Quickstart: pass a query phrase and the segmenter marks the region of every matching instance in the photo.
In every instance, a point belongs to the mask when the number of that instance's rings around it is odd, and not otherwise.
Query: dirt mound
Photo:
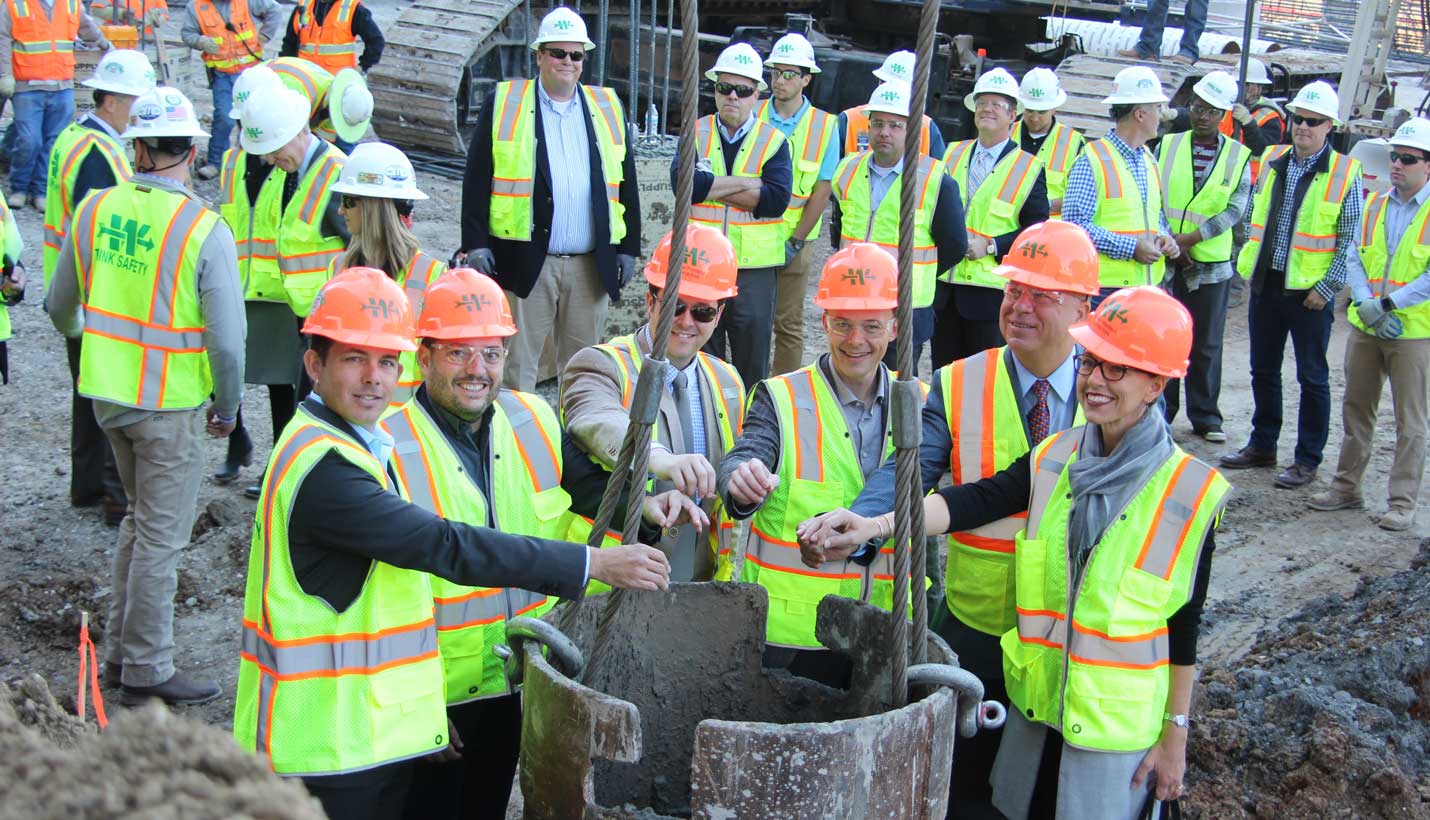
[[[1430,634],[1430,543],[1427,539],[1411,569],[1362,585],[1349,600],[1333,595],[1316,601],[1261,635],[1249,655],[1227,667],[1208,667],[1189,746],[1188,815],[1194,818],[1296,817],[1430,819]]]
[[[203,820],[225,818],[256,820],[325,820],[321,807],[298,782],[284,780],[270,773],[260,759],[239,749],[226,732],[172,713],[158,705],[116,714],[107,731],[99,735],[59,708],[42,679],[34,675],[13,689],[0,684],[0,747],[7,752],[0,760],[0,820],[101,820],[142,817],[151,820]]]

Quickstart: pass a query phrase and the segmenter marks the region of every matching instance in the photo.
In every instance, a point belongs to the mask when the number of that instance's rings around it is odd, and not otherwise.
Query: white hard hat
[[[1305,85],[1285,107],[1293,113],[1299,111],[1331,119],[1335,125],[1339,125],[1339,99],[1336,89],[1324,81],[1315,81]]]
[[[886,57],[880,67],[872,72],[875,77],[884,82],[902,82],[911,84],[913,79],[916,56],[912,51],[902,50],[890,54]]]
[[[1399,146],[1415,148],[1425,152],[1430,156],[1430,120],[1422,117],[1415,117],[1402,124],[1388,140],[1389,146]]]
[[[1206,75],[1193,86],[1193,91],[1201,100],[1214,107],[1229,112],[1237,104],[1238,98],[1236,80],[1228,73],[1221,70],[1213,70]]]
[[[269,90],[262,97],[250,96],[240,112],[240,145],[244,151],[256,156],[266,155],[280,149],[300,133],[309,120],[309,103],[303,95],[285,86]]]
[[[284,87],[284,83],[278,74],[268,64],[259,64],[242,71],[234,81],[232,88],[232,104],[229,114],[230,119],[239,120],[244,103],[252,94]]]
[[[736,43],[723,50],[718,57],[714,66],[704,74],[708,80],[715,81],[720,73],[731,74],[751,79],[757,83],[758,90],[763,91],[769,87],[763,80],[762,60],[752,46],[746,43]]]
[[[965,105],[970,111],[976,111],[976,98],[983,94],[997,94],[1007,97],[1013,104],[1015,109],[1022,110],[1019,101],[1019,86],[1017,80],[1005,68],[997,67],[979,77],[972,92],[966,95],[964,99]]]
[[[84,80],[81,84],[93,89],[136,97],[156,87],[156,74],[149,59],[141,52],[133,49],[114,49],[105,53],[89,79]]]
[[[338,71],[330,87],[328,97],[328,112],[334,131],[342,141],[354,143],[361,139],[366,132],[374,111],[374,99],[361,73],[357,69],[345,68]]]
[[[1125,68],[1118,72],[1114,78],[1113,93],[1101,101],[1109,105],[1131,105],[1169,102],[1168,98],[1163,92],[1161,82],[1155,73],[1148,67],[1138,65]]]
[[[1246,78],[1246,83],[1250,84],[1267,85],[1271,85],[1272,81],[1264,62],[1254,57],[1248,58],[1248,66]]]
[[[180,91],[174,87],[158,86],[138,96],[131,107],[128,127],[121,136],[126,139],[170,137],[205,137],[210,136],[199,125],[192,102]]]
[[[405,200],[425,200],[429,197],[418,189],[412,164],[403,152],[394,146],[380,142],[368,142],[357,145],[342,168],[338,182],[330,190],[339,193],[366,197]]]
[[[558,6],[546,15],[540,23],[536,37],[530,44],[530,49],[537,50],[542,44],[556,42],[567,42],[582,43],[585,50],[595,49],[595,44],[589,40],[586,22],[570,7]]]
[[[905,117],[909,116],[911,89],[907,83],[896,81],[886,81],[876,88],[864,109],[865,113],[880,112],[892,114]]]
[[[1025,75],[1019,87],[1019,100],[1026,110],[1039,111],[1053,110],[1063,105],[1068,98],[1054,70],[1044,67],[1031,68]]]
[[[805,68],[812,73],[821,73],[815,62],[813,47],[807,39],[799,33],[791,32],[781,37],[774,43],[769,57],[765,61],[765,65],[779,64]]]

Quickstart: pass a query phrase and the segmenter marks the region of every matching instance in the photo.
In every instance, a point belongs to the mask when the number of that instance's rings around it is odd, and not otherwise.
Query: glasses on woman
[[[1079,376],[1091,376],[1094,371],[1101,368],[1103,377],[1107,382],[1114,382],[1122,380],[1128,372],[1135,369],[1127,366],[1101,361],[1085,353],[1075,355],[1074,360]]]
[[[485,365],[492,366],[501,364],[507,356],[507,349],[498,346],[479,348],[463,345],[450,345],[443,343],[430,343],[430,347],[435,351],[441,353],[447,363],[455,367],[465,367],[479,357]]]
[[[748,98],[756,93],[756,87],[748,85],[738,85],[726,82],[716,82],[714,86],[715,92],[719,95],[728,95],[733,94],[742,99]]]
[[[358,197],[346,194],[341,194],[341,206],[345,209],[355,209],[358,205],[359,199]]]
[[[550,47],[544,47],[543,50],[551,57],[555,60],[569,59],[573,62],[583,62],[585,55],[584,50],[578,49],[572,50]]]

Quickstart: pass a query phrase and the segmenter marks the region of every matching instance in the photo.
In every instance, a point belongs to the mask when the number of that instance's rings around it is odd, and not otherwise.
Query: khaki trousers
[[[120,477],[129,498],[128,513],[122,521],[112,567],[112,592],[105,644],[107,662],[123,664],[122,683],[130,687],[148,687],[166,682],[174,673],[173,615],[179,553],[189,542],[197,511],[198,488],[203,478],[203,409],[155,412],[137,423],[105,429],[114,451]]]
[[[1346,380],[1343,404],[1344,437],[1331,489],[1346,495],[1360,496],[1362,479],[1371,457],[1377,412],[1385,382],[1390,382],[1395,429],[1395,448],[1388,484],[1390,510],[1415,510],[1425,468],[1427,412],[1427,376],[1430,372],[1430,339],[1381,339],[1353,327],[1347,338],[1344,361]]]
[[[530,392],[538,382],[542,353],[549,340],[555,344],[557,375],[572,356],[581,349],[602,342],[609,304],[609,296],[601,282],[594,253],[574,256],[547,255],[532,291],[525,299],[506,291],[519,333],[511,339],[505,373],[505,387]]]
[[[804,365],[804,311],[807,282],[814,241],[809,241],[799,252],[790,263],[777,272],[774,329],[774,345],[772,374],[778,375],[794,371]]]

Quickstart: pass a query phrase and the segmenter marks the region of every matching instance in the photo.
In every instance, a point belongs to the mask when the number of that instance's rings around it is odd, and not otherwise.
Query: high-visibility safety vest
[[[1374,298],[1379,299],[1398,291],[1423,275],[1430,264],[1430,199],[1423,203],[1399,240],[1394,256],[1390,256],[1388,237],[1386,233],[1386,207],[1390,192],[1371,194],[1366,202],[1361,228],[1358,249]],[[1407,308],[1393,311],[1403,326],[1402,339],[1430,338],[1430,302],[1422,302]],[[1351,324],[1363,331],[1372,333],[1360,319],[1355,309],[1347,311]]]
[[[786,238],[792,238],[802,217],[827,152],[832,150],[836,136],[836,119],[833,115],[809,105],[787,141],[790,147],[793,170],[791,197],[784,216]],[[774,110],[772,99],[766,99],[756,112],[757,119],[768,123]],[[797,237],[805,240],[818,235],[822,214],[804,237]]]
[[[81,165],[93,149],[103,158],[116,181],[127,180],[133,173],[122,146],[106,132],[89,128],[76,122],[68,125],[56,138],[48,161],[43,253],[43,281],[47,292],[59,255],[59,251],[70,225],[74,208],[74,189]]]
[[[244,177],[249,155],[236,145],[225,151],[221,168],[219,212],[233,232],[240,274],[245,300],[287,303],[282,272],[278,263],[277,244],[278,219],[275,215],[280,209],[283,184],[286,174],[280,167],[273,166],[265,183],[277,178],[277,184],[261,186],[257,198],[250,203]]]
[[[321,21],[317,19],[314,0],[305,0],[294,15],[292,29],[298,40],[298,56],[334,73],[344,68],[358,68],[356,41],[352,29],[352,20],[359,0],[336,0],[329,7],[327,13]]]
[[[213,386],[204,338],[205,323],[197,288],[196,270],[201,248],[220,217],[182,194],[122,180],[117,186],[87,195],[76,210],[73,226],[75,261],[83,300],[84,330],[77,391],[83,396],[147,410],[176,410],[200,407],[208,398]]]
[[[902,171],[891,185],[876,211],[872,210],[869,166],[873,159],[872,151],[844,157],[835,170],[833,192],[841,212],[841,241],[846,242],[874,242],[897,258],[901,188],[906,174]],[[914,183],[917,188],[913,269],[914,273],[913,308],[926,307],[932,305],[938,270],[938,250],[931,233],[932,221],[945,168],[943,161],[922,155],[918,161]]]
[[[849,506],[865,484],[859,457],[852,445],[840,405],[821,367],[816,362],[794,372],[769,379],[764,384],[774,405],[781,438],[781,456],[778,467],[779,484],[753,516],[740,581],[765,586],[769,596],[766,642],[772,645],[800,648],[823,648],[815,636],[816,607],[827,594],[861,600],[890,611],[893,605],[892,543],[882,545],[879,556],[866,568],[848,560],[812,570],[802,562],[795,528],[804,520],[828,510]],[[894,450],[888,427],[883,433],[885,459]]]
[[[864,104],[844,110],[846,124],[843,155],[852,155],[869,150],[869,119]],[[931,154],[931,134],[932,120],[928,115],[924,115],[921,122],[920,143],[919,152],[923,157]]]
[[[1250,110],[1252,122],[1258,129],[1277,119],[1282,121],[1281,129],[1284,133],[1286,114],[1279,104],[1266,98],[1261,98]],[[1220,121],[1219,132],[1235,140],[1241,141],[1243,134],[1243,127],[1236,123],[1229,110]],[[1253,155],[1250,161],[1252,183],[1258,179],[1261,162],[1260,156]]]
[[[419,250],[403,267],[394,279],[403,289],[414,316],[419,315],[422,309],[426,288],[447,270],[446,263]],[[422,375],[415,352],[403,351],[398,354],[402,370],[389,402],[395,408],[405,404],[411,399],[422,382]],[[330,265],[326,277],[331,279],[342,260],[340,255]]]
[[[23,249],[23,242],[8,205],[0,201],[0,246],[0,254],[14,261],[18,260]],[[11,321],[8,314],[8,308],[0,301],[0,342],[8,340],[12,335]]]
[[[240,747],[265,754],[274,772],[285,775],[322,775],[353,772],[437,752],[448,743],[443,678],[428,574],[375,561],[356,599],[342,612],[302,589],[292,565],[287,523],[305,477],[324,456],[335,453],[389,487],[388,473],[373,455],[342,432],[300,407],[275,444],[266,470],[251,538],[242,623],[242,641],[233,730]]]
[[[563,517],[571,498],[560,485],[562,469],[560,428],[550,407],[537,395],[503,390],[497,396],[490,422],[490,446],[486,455],[491,497],[484,496],[434,419],[421,404],[412,400],[387,416],[382,425],[394,438],[392,462],[399,485],[412,502],[444,518],[482,527],[488,526],[489,506],[494,529],[533,537],[561,538]],[[505,642],[506,620],[519,616],[538,616],[556,604],[543,594],[515,588],[466,587],[432,575],[430,580],[435,608],[434,614],[448,706],[511,693],[501,661],[492,648]]]
[[[756,217],[753,212],[714,200],[707,200],[694,205],[691,214],[691,221],[707,224],[720,230],[731,242],[740,268],[760,268],[784,265],[785,216],[770,218]],[[698,120],[697,137],[697,151],[708,161],[715,176],[731,176],[758,179],[765,165],[786,141],[784,135],[765,120],[755,118],[753,127],[744,136],[731,168],[727,171],[716,116],[710,115]]]
[[[1230,487],[1216,470],[1176,448],[1093,546],[1082,573],[1069,564],[1067,534],[1072,505],[1068,475],[1083,428],[1075,427],[1044,440],[1033,452],[1033,482],[1025,531],[1018,535],[1015,554],[1017,626],[1001,636],[1005,682],[1012,705],[1030,720],[1060,730],[1066,743],[1093,751],[1132,752],[1151,748],[1161,735],[1170,681],[1170,649],[1167,620],[1190,599],[1202,544],[1224,508]],[[1069,590],[1069,577],[1082,576]]]
[[[318,291],[327,280],[329,267],[345,248],[343,238],[323,236],[323,221],[331,195],[331,185],[337,181],[347,156],[329,143],[324,143],[301,178],[293,196],[284,208],[280,202],[284,176],[275,167],[262,186],[254,213],[257,221],[254,232],[260,236],[275,236],[277,263],[283,279],[283,291],[290,306],[297,316],[306,316]],[[276,207],[263,207],[271,197]]]
[[[1074,162],[1081,154],[1086,144],[1084,136],[1074,128],[1054,121],[1052,128],[1043,141],[1036,156],[1043,163],[1048,197],[1051,203],[1055,201],[1059,203],[1051,212],[1050,218],[1058,220],[1061,216],[1061,201],[1065,196],[1068,175]],[[1022,120],[1014,123],[1011,138],[1015,144],[1021,144]]]
[[[490,235],[516,241],[531,241],[533,229],[532,197],[537,161],[536,157],[535,120],[537,113],[537,91],[532,80],[498,82],[495,92],[492,125],[493,176],[488,218]],[[626,236],[625,208],[620,198],[620,187],[624,179],[623,165],[627,149],[623,109],[614,91],[604,87],[579,85],[596,140],[608,206],[610,242],[616,245]]]
[[[1287,260],[1285,290],[1305,290],[1314,287],[1329,271],[1336,250],[1337,228],[1344,200],[1353,182],[1360,178],[1361,168],[1360,162],[1329,148],[1329,169],[1315,174],[1300,204],[1292,230],[1291,243]],[[1271,197],[1278,182],[1278,175],[1271,164],[1293,148],[1288,145],[1269,146],[1263,156],[1263,168],[1254,190],[1250,232],[1237,260],[1237,272],[1246,279],[1252,278],[1273,215],[1269,214]],[[1286,191],[1280,207],[1292,207],[1292,191]]]
[[[334,77],[333,73],[306,59],[294,57],[279,57],[267,62],[288,88],[300,93],[308,100],[310,108],[309,126],[323,141],[332,142],[336,137],[328,112],[328,93]]]
[[[1200,188],[1196,188],[1193,160],[1193,143],[1191,131],[1169,134],[1160,142],[1158,158],[1164,212],[1173,233],[1188,233],[1202,228],[1206,222],[1224,211],[1248,166],[1252,152],[1243,144],[1227,137],[1221,137],[1214,164]],[[1229,261],[1232,255],[1233,243],[1232,231],[1228,229],[1195,245],[1189,251],[1192,260],[1208,263]]]
[[[263,49],[246,0],[231,0],[227,22],[211,0],[194,0],[194,8],[201,32],[205,37],[218,39],[219,45],[217,53],[202,52],[201,56],[205,66],[221,73],[236,74],[248,66],[263,61]]]
[[[985,350],[939,369],[934,377],[940,385],[951,442],[950,467],[954,485],[970,483],[996,474],[1031,450],[1005,354],[1006,347]],[[1014,626],[1014,565],[1015,535],[1022,529],[1026,516],[1020,513],[971,530],[950,533],[945,575],[947,586],[945,600],[950,612],[966,625],[996,637]],[[1082,409],[1078,407],[1074,424],[1082,424]]]
[[[32,0],[5,0],[5,7],[10,16],[12,44],[10,75],[17,81],[55,81],[72,80],[74,75],[74,42],[78,34],[82,10],[79,0],[56,0],[47,17],[41,4]]]
[[[722,453],[730,451],[743,428],[745,389],[737,371],[726,362],[703,352],[696,353],[702,383],[702,402],[712,403]],[[635,335],[625,335],[595,347],[614,361],[623,408],[630,409],[643,358]],[[708,544],[716,564],[714,580],[727,581],[733,577],[732,558],[734,523],[717,497],[714,513],[710,516],[711,524]],[[590,522],[572,514],[568,518],[567,539],[584,542],[590,530]],[[588,594],[608,589],[604,585],[588,586]],[[610,533],[604,545],[610,545],[612,535],[620,543],[618,534]],[[658,440],[658,428],[652,426],[652,440]]]
[[[1156,165],[1146,147],[1138,149],[1148,187],[1145,203],[1141,197],[1141,191],[1121,153],[1104,139],[1087,142],[1086,149],[1098,196],[1097,210],[1092,224],[1116,234],[1141,239],[1156,240],[1161,224],[1162,193]],[[1100,254],[1099,265],[1099,285],[1104,288],[1119,288],[1131,286],[1161,284],[1165,271],[1165,260],[1161,257],[1149,266],[1133,259],[1115,260]]]
[[[985,240],[1018,230],[1020,212],[1031,192],[1042,169],[1042,163],[1031,154],[1016,147],[1001,158],[970,197],[968,179],[973,152],[979,141],[973,139],[952,143],[945,154],[944,161],[947,172],[958,182],[965,207],[965,220],[968,231]],[[963,259],[950,271],[942,273],[940,278],[957,284],[984,287],[1002,290],[1007,280],[992,273],[999,261],[995,255],[989,254],[977,259]]]

